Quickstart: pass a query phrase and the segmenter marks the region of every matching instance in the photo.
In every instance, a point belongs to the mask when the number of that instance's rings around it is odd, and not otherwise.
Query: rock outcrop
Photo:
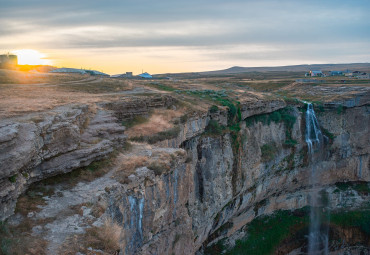
[[[16,119],[8,119],[0,121],[0,184],[2,188],[0,194],[0,218],[3,219],[12,214],[18,197],[31,183],[59,174],[66,173],[78,168],[88,165],[92,162],[104,158],[125,140],[124,127],[118,124],[116,119],[110,111],[100,109],[94,112],[86,105],[66,105],[44,113],[36,113]]]
[[[312,166],[309,162],[305,137],[304,105],[300,103],[288,106],[281,100],[245,101],[236,106],[236,113],[222,107],[189,118],[181,127],[179,135],[175,138],[155,144],[156,150],[166,150],[172,162],[170,169],[150,169],[146,167],[137,168],[134,174],[128,176],[128,183],[115,183],[100,196],[107,206],[105,214],[121,226],[123,233],[121,242],[123,254],[202,254],[205,248],[221,240],[232,246],[236,240],[244,235],[244,227],[258,216],[271,214],[278,210],[295,210],[309,205],[309,195],[313,189],[325,190],[328,197],[328,207],[332,209],[349,208],[354,209],[364,205],[369,199],[369,194],[351,189],[338,191],[335,183],[361,181],[370,183],[369,156],[370,135],[369,130],[370,119],[368,102],[362,98],[353,104],[324,105],[317,117],[325,133],[325,153],[316,164],[318,183],[309,183],[309,177]],[[22,119],[2,121],[0,125],[0,144],[1,176],[1,214],[3,219],[12,213],[17,197],[31,183],[53,175],[70,171],[106,156],[125,139],[123,127],[117,123],[138,114],[146,115],[152,107],[169,107],[175,103],[173,98],[166,96],[161,98],[150,98],[143,102],[136,99],[126,102],[115,102],[100,104],[104,108],[91,112],[87,106],[64,106],[34,119],[30,116]]]
[[[319,122],[325,129],[328,137],[325,144],[327,153],[317,165],[320,182],[313,186],[309,181],[311,167],[308,163],[307,146],[304,141],[305,137],[304,113],[296,107],[291,107],[284,110],[285,117],[294,121],[290,124],[278,118],[276,122],[270,113],[282,108],[284,103],[276,106],[256,108],[257,117],[246,112],[251,110],[247,105],[241,105],[242,116],[249,116],[238,123],[239,129],[214,134],[203,132],[211,119],[216,120],[220,125],[228,123],[227,113],[221,109],[218,113],[210,113],[199,119],[189,119],[177,139],[160,143],[160,145],[172,146],[179,145],[187,151],[189,160],[178,159],[178,163],[170,171],[157,177],[145,168],[136,170],[136,185],[119,188],[110,191],[105,198],[110,203],[109,212],[125,231],[125,254],[176,254],[181,249],[180,254],[192,254],[222,239],[229,240],[230,245],[239,237],[244,226],[258,216],[270,214],[278,210],[295,210],[309,205],[309,196],[312,189],[323,189],[328,193],[331,209],[356,208],[364,205],[369,198],[368,194],[354,191],[338,192],[335,185],[338,182],[361,181],[370,182],[369,159],[369,114],[367,105],[348,108],[339,113],[334,109],[325,109],[319,116]],[[269,151],[272,155],[266,155],[263,146],[271,147]]]

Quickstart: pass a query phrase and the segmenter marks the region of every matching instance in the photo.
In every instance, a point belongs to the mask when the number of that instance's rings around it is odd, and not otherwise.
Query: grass
[[[167,163],[163,162],[153,161],[155,162],[151,162],[148,166],[148,168],[154,171],[155,175],[161,175],[161,174],[170,170],[171,166],[170,164],[165,164]]]
[[[88,77],[87,75],[62,74],[37,73],[30,72],[24,71],[20,71],[8,70],[0,69],[0,84],[24,84],[47,83],[57,83],[75,81]]]
[[[293,237],[303,237],[307,235],[309,220],[309,208],[307,207],[294,211],[278,211],[271,215],[267,216],[261,216],[256,218],[246,226],[247,232],[248,233],[245,238],[236,241],[236,245],[230,250],[226,251],[222,241],[210,247],[207,247],[205,254],[216,254],[239,255],[245,254],[262,255],[273,254],[276,249],[283,241]],[[354,211],[335,211],[330,214],[330,218],[323,218],[324,223],[346,228],[356,227],[368,235],[370,234],[370,224],[369,209]]]
[[[295,215],[289,211],[279,211],[270,216],[266,216],[258,217],[248,224],[248,237],[245,239],[236,241],[235,247],[231,250],[224,254],[250,254],[259,255],[272,254],[276,247],[293,232],[306,227],[308,223],[308,217]]]
[[[359,228],[369,236],[370,236],[370,211],[368,210],[364,210],[362,211],[350,211],[343,213],[339,212],[331,214],[330,218],[330,222],[333,224],[346,227],[357,227]]]
[[[122,121],[122,125],[128,128],[130,128],[136,125],[142,124],[148,122],[149,119],[144,117],[145,116],[137,115],[135,116],[131,119]]]
[[[47,245],[47,241],[41,237],[32,235],[32,228],[37,225],[45,225],[55,220],[55,218],[50,218],[35,220],[25,217],[20,223],[19,225],[10,225],[6,222],[0,221],[0,254],[7,255],[22,255],[26,254],[31,255],[42,255],[47,254],[46,249]]]
[[[129,121],[122,123],[128,127],[126,133],[129,138],[134,138],[134,140],[144,141],[147,137],[156,136],[160,139],[158,136],[169,135],[171,128],[173,132],[174,131],[179,131],[179,127],[177,127],[179,124],[187,121],[188,115],[184,114],[185,108],[181,108],[176,110],[168,109],[155,109],[151,111],[150,116],[146,118],[142,116],[138,116]]]
[[[370,194],[370,187],[368,183],[367,182],[363,182],[357,181],[359,182],[338,182],[335,184],[338,190],[342,191],[346,191],[347,190],[352,189],[360,193],[361,194]]]
[[[254,89],[255,90],[263,92],[269,92],[277,90],[286,86],[295,81],[293,80],[275,80],[271,81],[267,81],[265,82],[257,81],[247,81],[242,84],[245,86],[247,86]]]
[[[123,154],[120,154],[117,158],[117,164],[116,162],[117,168],[115,172],[114,177],[114,178],[121,183],[125,184],[129,182],[128,176],[129,176],[134,173],[134,172],[137,168],[142,167],[148,164],[149,158],[146,156],[130,156],[130,157]]]
[[[88,228],[84,234],[76,235],[68,238],[61,247],[60,252],[57,254],[64,255],[73,255],[79,252],[85,254],[94,254],[89,248],[96,250],[100,250],[102,255],[118,254],[121,248],[121,241],[123,238],[122,227],[115,223],[110,220],[106,220],[102,226]]]
[[[102,176],[108,172],[113,164],[113,160],[116,156],[116,152],[114,152],[105,159],[98,161],[93,162],[88,166],[77,169],[67,173],[54,176],[41,181],[37,184],[46,185],[53,185],[61,183],[70,187],[76,186],[79,182],[90,182]]]
[[[164,173],[169,171],[175,164],[179,156],[180,157],[184,157],[186,153],[180,152],[180,151],[173,154],[165,152],[160,151],[156,151],[155,153],[154,151],[152,157],[149,162],[148,168],[154,171],[155,175],[160,175]]]
[[[135,169],[146,166],[149,169],[153,170],[156,175],[160,175],[170,170],[175,164],[178,160],[179,157],[186,159],[183,161],[188,161],[192,159],[188,159],[186,153],[182,151],[176,151],[175,153],[171,153],[163,151],[153,151],[151,156],[130,155],[120,154],[117,158],[116,165],[116,169],[113,177],[121,183],[125,184],[129,182],[128,176],[135,173]]]
[[[54,189],[49,186],[44,184],[43,182],[38,182],[40,183],[35,183],[30,186],[27,191],[18,198],[15,210],[15,213],[19,213],[24,216],[27,216],[28,212],[32,212],[30,211],[36,212],[40,211],[39,205],[45,205],[46,203],[43,197],[48,196],[52,196],[54,193]]]
[[[71,84],[62,84],[56,87],[59,90],[73,92],[82,92],[91,94],[110,93],[118,92],[128,90],[131,88],[125,80],[117,79],[106,78],[102,78],[102,80],[97,82],[84,82],[78,83],[78,82]]]
[[[180,131],[180,127],[178,126],[176,126],[172,128],[164,131],[159,132],[150,136],[137,136],[131,137],[132,142],[133,141],[140,142],[146,142],[150,144],[154,144],[158,142],[175,138],[179,135]]]
[[[152,87],[156,89],[164,91],[171,92],[176,90],[176,88],[170,87],[170,86],[159,83],[155,82],[157,83],[151,83],[146,86]]]

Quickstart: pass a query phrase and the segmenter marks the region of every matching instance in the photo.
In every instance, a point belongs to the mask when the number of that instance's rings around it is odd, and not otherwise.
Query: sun
[[[12,51],[12,53],[16,54],[18,58],[18,64],[21,65],[50,65],[51,63],[52,62],[48,59],[45,58],[47,57],[45,54],[41,53],[36,50],[30,49],[22,49],[18,50]]]

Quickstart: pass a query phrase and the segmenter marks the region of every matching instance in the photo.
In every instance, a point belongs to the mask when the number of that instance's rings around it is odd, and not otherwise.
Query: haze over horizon
[[[0,53],[25,49],[38,50],[53,66],[95,69],[112,74],[130,71],[138,74],[142,70],[152,73],[185,72],[208,71],[228,68],[232,66],[276,66],[306,64],[368,62],[370,58],[369,48],[370,44],[370,2],[365,0],[353,1],[312,1],[305,3],[287,0],[279,1],[244,1],[240,0],[228,1],[150,1],[146,0],[128,1],[76,1],[51,2],[43,0],[15,1],[0,0],[0,49]]]

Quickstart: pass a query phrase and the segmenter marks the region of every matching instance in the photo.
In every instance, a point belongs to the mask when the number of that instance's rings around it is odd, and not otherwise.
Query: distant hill
[[[301,65],[282,66],[270,67],[245,67],[235,66],[227,69],[214,71],[200,72],[198,74],[207,75],[216,75],[231,74],[249,72],[275,72],[273,71],[280,72],[284,71],[291,72],[308,72],[309,70],[313,70],[332,71],[330,70],[344,71],[348,69],[352,71],[358,70],[359,71],[366,71],[370,70],[370,63],[350,63],[348,64],[323,64]]]

